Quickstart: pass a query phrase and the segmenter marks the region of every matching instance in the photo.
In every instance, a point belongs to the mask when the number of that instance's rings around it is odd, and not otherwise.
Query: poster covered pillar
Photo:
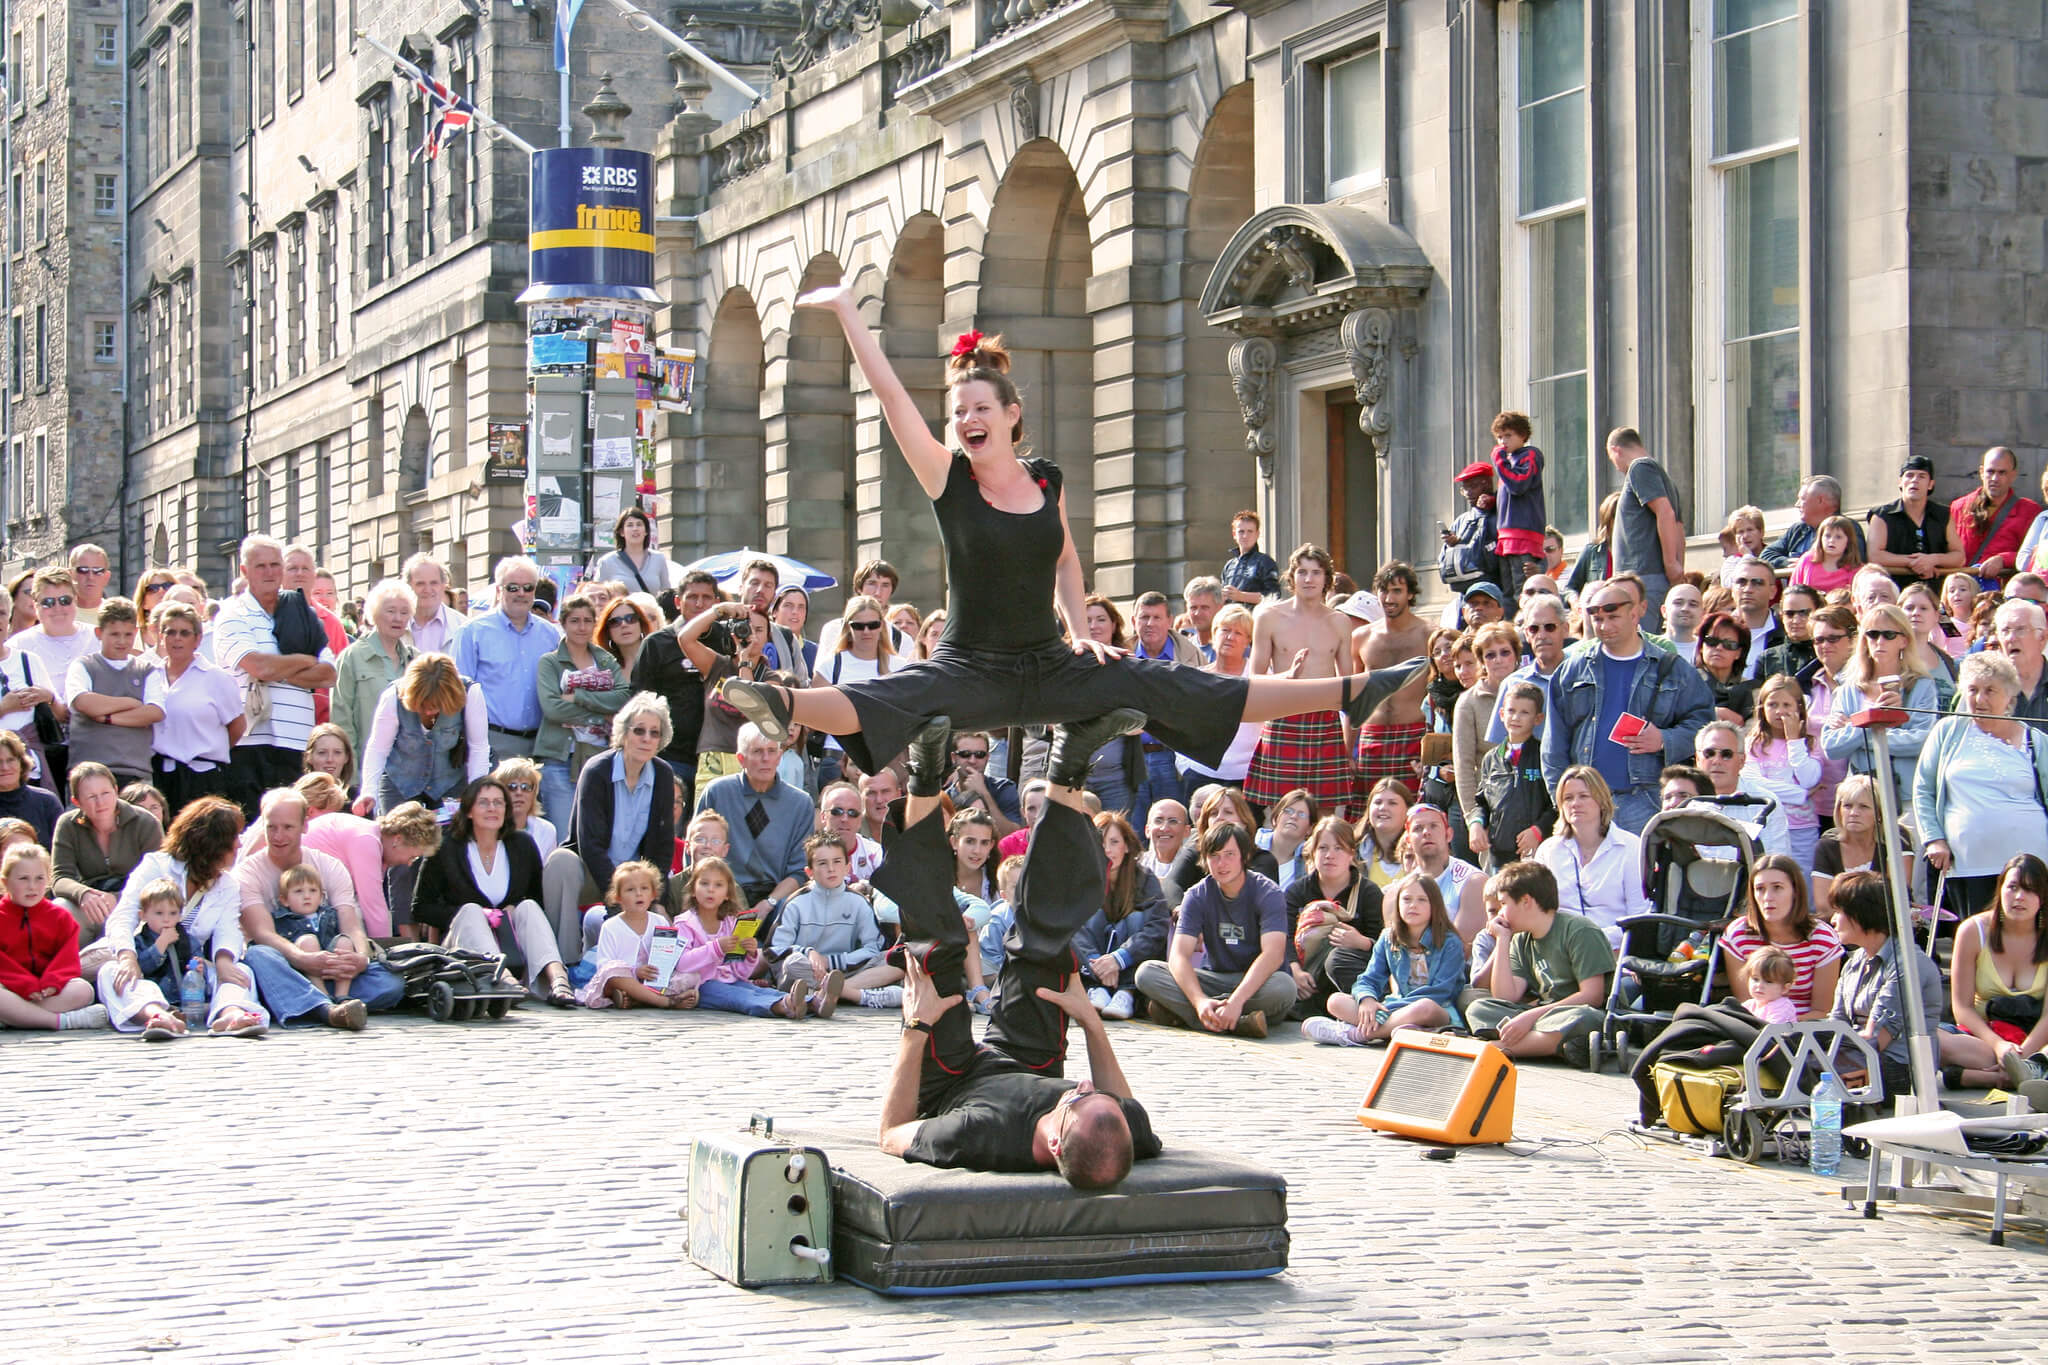
[[[689,410],[695,355],[662,351],[653,343],[655,311],[664,302],[654,287],[653,159],[649,154],[623,148],[617,126],[630,111],[613,93],[608,80],[586,110],[595,124],[591,147],[542,149],[532,154],[528,287],[517,300],[527,308],[529,409],[525,515],[517,528],[521,543],[566,597],[588,565],[613,547],[613,526],[623,509],[641,505],[658,529],[662,522],[653,497],[653,450],[659,412]]]

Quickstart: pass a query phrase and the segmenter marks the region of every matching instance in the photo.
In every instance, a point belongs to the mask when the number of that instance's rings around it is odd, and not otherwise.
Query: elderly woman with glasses
[[[562,960],[573,966],[583,955],[582,908],[601,901],[617,864],[639,858],[662,870],[673,865],[676,775],[658,755],[672,738],[672,723],[665,699],[644,691],[630,697],[612,719],[611,746],[587,762],[578,781],[566,844],[547,858],[543,871],[542,904],[555,930]]]
[[[1841,686],[1832,697],[1832,712],[1822,734],[1823,751],[1831,758],[1847,758],[1851,771],[1875,774],[1875,760],[1866,731],[1850,723],[1851,717],[1871,707],[1906,707],[1906,720],[1890,729],[1888,737],[1893,782],[1901,804],[1913,797],[1916,766],[1941,704],[1933,666],[1904,611],[1896,605],[1880,604],[1862,613],[1855,653],[1843,672]]]
[[[1707,616],[1700,626],[1698,644],[1699,668],[1712,693],[1717,718],[1739,725],[1747,723],[1754,707],[1754,682],[1744,676],[1751,640],[1751,630],[1728,612],[1716,612]]]
[[[1947,872],[1950,904],[1966,919],[1991,903],[2000,873],[2017,853],[2048,858],[2048,738],[2012,713],[2022,688],[2015,666],[2001,654],[1987,652],[1965,656],[1959,666],[1960,713],[1935,721],[1920,750],[1910,799],[1929,865]]]

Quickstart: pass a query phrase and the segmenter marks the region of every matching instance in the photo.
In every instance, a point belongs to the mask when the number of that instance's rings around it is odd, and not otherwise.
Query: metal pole
[[[1911,1111],[1900,1108],[1896,1112],[1921,1112],[1939,1108],[1938,1068],[1935,1058],[1935,1040],[1929,1029],[1925,1001],[1921,998],[1919,978],[1909,955],[1916,951],[1909,886],[1906,879],[1896,794],[1892,786],[1887,724],[1873,723],[1865,727],[1871,745],[1881,828],[1885,838],[1892,919],[1892,941],[1897,947],[1897,963],[1906,1010],[1909,1058],[1914,1090]]]
[[[498,138],[511,142],[529,155],[537,150],[533,145],[514,133],[501,122],[489,116],[477,107],[472,116],[478,129]],[[363,30],[357,30],[357,36],[378,52],[391,60],[398,69],[413,79],[424,81],[428,79],[419,67]]]
[[[558,133],[559,147],[566,148],[571,146],[570,108],[571,90],[571,79],[569,71],[558,72],[559,95],[558,106],[559,110]]]
[[[696,46],[671,30],[627,0],[607,0],[633,28],[655,34],[688,57],[715,80],[754,103],[761,98],[762,93],[738,77]]]

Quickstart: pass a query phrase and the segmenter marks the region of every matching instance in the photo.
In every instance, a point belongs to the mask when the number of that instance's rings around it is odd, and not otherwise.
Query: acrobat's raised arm
[[[878,342],[858,315],[850,286],[837,285],[808,292],[795,300],[798,308],[815,308],[833,313],[841,324],[856,363],[880,400],[886,422],[904,458],[927,495],[936,500],[944,490],[951,459],[943,443],[933,436],[924,416],[891,365]]]

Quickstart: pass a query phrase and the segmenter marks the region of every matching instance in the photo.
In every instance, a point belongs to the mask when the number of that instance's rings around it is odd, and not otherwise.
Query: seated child
[[[0,866],[0,882],[4,882],[5,896],[0,899],[0,1025],[15,1029],[70,1030],[108,1027],[108,1010],[94,1003],[94,987],[80,976],[77,920],[45,896],[53,870],[48,853],[33,841],[9,847]]]
[[[809,980],[793,980],[785,993],[752,982],[763,963],[758,935],[738,933],[743,924],[756,929],[759,921],[749,917],[730,866],[720,857],[706,856],[693,861],[684,881],[684,907],[674,922],[683,951],[676,965],[678,973],[687,971],[698,978],[699,1003],[705,1008],[754,1016],[801,1020],[807,1012],[811,986]],[[828,1019],[837,1007],[837,995],[821,991],[817,1014]]]
[[[309,864],[300,864],[284,871],[279,880],[279,902],[272,912],[275,931],[302,951],[327,951],[342,934],[338,913],[332,906],[323,903],[324,885],[318,871]],[[345,999],[354,977],[327,977],[325,984],[333,999]]]
[[[1326,1003],[1332,1017],[1303,1020],[1302,1033],[1316,1043],[1353,1047],[1388,1040],[1397,1028],[1431,1029],[1463,1023],[1457,1003],[1466,983],[1466,951],[1435,880],[1423,874],[1407,874],[1388,889],[1395,910],[1374,947],[1372,959],[1348,995],[1331,995]]]
[[[1006,938],[1015,920],[1014,904],[1024,865],[1024,856],[1020,854],[1003,858],[995,874],[999,897],[992,906],[988,919],[979,932],[977,955],[981,981],[999,980],[1007,955]],[[992,992],[985,997],[988,1008],[976,1004],[978,1012],[989,1013],[995,998]]]
[[[134,942],[138,965],[145,980],[152,982],[163,992],[167,1000],[178,1000],[181,994],[183,973],[197,948],[181,922],[183,898],[174,882],[160,878],[144,889],[139,899],[138,926]]]
[[[598,962],[594,974],[578,994],[579,1002],[594,1009],[614,1005],[623,1010],[638,1004],[660,1009],[690,1009],[698,1003],[698,979],[675,964],[664,981],[658,968],[650,963],[650,952],[659,931],[671,929],[666,917],[652,910],[661,886],[659,870],[645,860],[635,859],[616,865],[607,892],[607,901],[618,910],[605,920],[592,955]]]
[[[1538,846],[1551,834],[1557,815],[1541,763],[1541,730],[1545,713],[1545,692],[1529,680],[1512,680],[1501,688],[1500,715],[1508,737],[1481,757],[1479,785],[1471,811],[1467,813],[1469,844],[1475,855],[1483,856],[1487,870],[1496,870],[1517,859],[1532,858]]]
[[[813,835],[805,844],[810,884],[784,902],[768,951],[776,963],[775,985],[786,991],[798,979],[810,983],[814,994],[869,1008],[895,1009],[901,1006],[900,970],[882,961],[882,932],[868,901],[845,888],[849,862],[844,844],[838,835]]]
[[[1475,1036],[1495,1040],[1502,1051],[1517,1059],[1558,1056],[1583,1070],[1590,1066],[1590,1035],[1603,1023],[1608,981],[1617,961],[1603,929],[1590,918],[1560,909],[1555,876],[1547,866],[1529,860],[1508,864],[1496,877],[1500,911],[1487,922],[1499,945],[1492,954],[1486,996],[1472,1002],[1465,1010]]]
[[[1747,962],[1750,992],[1745,1004],[1750,1013],[1765,1024],[1777,1023],[1792,1024],[1798,1021],[1799,1009],[1790,992],[1797,975],[1797,965],[1789,953],[1777,946],[1766,946],[1753,953]]]

